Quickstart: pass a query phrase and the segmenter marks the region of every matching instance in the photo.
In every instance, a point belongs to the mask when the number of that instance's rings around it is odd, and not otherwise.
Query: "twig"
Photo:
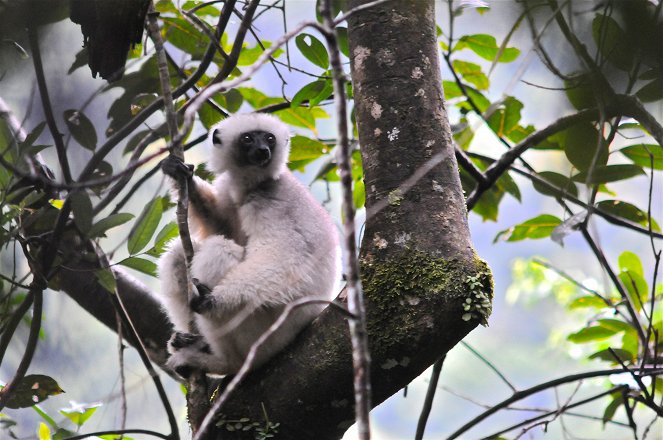
[[[559,193],[564,199],[589,210],[589,206],[583,201],[565,191],[565,190],[537,176],[529,171],[521,169],[514,165],[510,165],[509,169],[522,176],[548,189]],[[644,234],[650,234],[649,230],[596,208],[594,208],[594,214],[598,215],[610,223],[622,227]],[[495,161],[491,158],[477,153],[468,153],[469,156],[478,158],[488,162]],[[663,233],[651,232],[654,238],[663,238]]]
[[[580,230],[584,238],[597,258],[601,266],[607,273],[610,279],[624,301],[630,318],[631,324],[635,329],[642,344],[645,344],[647,340],[631,297],[610,265],[601,248],[598,246],[585,226],[581,226]]]
[[[15,332],[23,317],[33,304],[33,296],[29,292],[19,306],[12,314],[11,318],[5,321],[0,339],[0,364],[2,364],[7,349]]]
[[[243,18],[235,38],[230,54],[228,55],[229,59],[224,63],[219,72],[212,81],[212,83],[217,83],[225,80],[230,75],[237,65],[240,53],[242,49],[246,34],[250,28],[253,16],[259,4],[259,0],[250,0]],[[233,10],[234,6],[229,9]]]
[[[358,437],[362,440],[370,440],[370,419],[369,415],[371,407],[370,358],[363,292],[360,278],[355,229],[355,213],[352,188],[352,174],[350,160],[350,145],[348,135],[348,119],[345,89],[345,77],[340,58],[340,52],[334,26],[330,0],[325,0],[321,6],[321,14],[323,18],[324,34],[329,50],[335,100],[338,138],[337,163],[342,185],[342,203],[344,222],[344,244],[346,285],[349,310],[356,318],[349,320],[354,373],[355,417],[358,429]]]
[[[41,280],[34,280],[32,286],[30,293],[33,313],[29,334],[25,350],[19,365],[13,377],[0,392],[0,411],[5,407],[15,388],[23,379],[31,363],[36,347],[41,326],[41,319],[43,303],[43,291],[45,287]]]
[[[627,385],[619,385],[593,396],[571,404],[565,405],[561,408],[535,417],[516,424],[497,432],[483,438],[483,440],[495,439],[503,434],[525,425],[529,424],[550,416],[555,416],[559,415],[561,411],[566,412],[566,410],[574,408],[596,400],[605,396],[624,389],[628,389]]]
[[[64,438],[64,440],[82,440],[96,437],[116,435],[131,434],[138,434],[147,435],[159,438],[166,440],[171,440],[171,437],[157,432],[143,429],[124,429],[120,430],[116,430],[102,431],[76,435]]]
[[[457,438],[490,416],[514,403],[539,392],[567,383],[569,383],[584,379],[607,376],[624,372],[620,369],[608,369],[606,370],[599,370],[569,375],[539,384],[532,387],[515,393],[510,397],[494,405],[468,422],[449,436],[448,440]],[[641,376],[653,376],[663,374],[663,369],[646,368],[642,370]]]
[[[35,24],[31,22],[28,26],[28,33],[37,82],[41,97],[42,105],[49,129],[51,133],[55,146],[60,166],[66,183],[72,182],[72,177],[64,143],[56,122],[49,96],[45,79],[39,44],[38,32]]]
[[[118,344],[117,348],[118,352],[118,359],[120,378],[120,398],[121,402],[120,415],[120,428],[125,430],[126,426],[127,404],[126,387],[125,366],[124,359],[124,351],[125,347],[123,343],[123,331],[122,322],[119,311],[116,310]]]
[[[422,409],[419,417],[415,435],[415,440],[422,440],[425,430],[427,421],[431,411],[432,405],[444,360],[446,356],[444,356],[434,364],[431,374],[427,391]]]
[[[469,344],[465,341],[461,341],[461,344],[473,354],[477,357],[499,377],[513,392],[517,392],[517,389],[495,366]]]
[[[179,434],[177,421],[162,383],[147,354],[147,350],[124,304],[120,295],[117,291],[108,294],[111,300],[121,318],[124,327],[128,329],[130,335],[136,342],[135,347],[141,360],[149,374],[154,384],[160,399],[165,409],[171,432],[169,438],[175,440],[179,440]],[[95,247],[99,259],[101,263],[102,267],[108,267],[109,263],[106,257],[100,249]],[[116,275],[111,271],[114,277]]]
[[[154,6],[151,2],[148,19],[150,34],[155,46],[159,74],[163,98],[165,104],[168,128],[171,141],[177,134],[177,116],[174,108],[167,62],[162,39],[154,10]],[[185,178],[177,182],[178,196],[176,212],[177,223],[179,228],[179,235],[183,249],[187,268],[185,272],[188,303],[192,301],[194,294],[193,284],[190,269],[194,255],[194,251],[188,223],[189,193],[189,183]],[[198,422],[207,405],[207,380],[204,371],[195,371],[187,381],[187,400],[190,422],[193,432],[197,429]],[[169,146],[170,156],[175,156],[183,160],[184,156],[182,143],[173,143]],[[194,316],[190,312],[188,329],[192,334],[197,332]]]
[[[150,178],[156,174],[161,168],[160,163],[151,169],[142,176],[129,190],[125,196],[119,201],[113,209],[111,213],[112,214],[118,213],[122,208],[142,185]],[[185,152],[192,147],[206,140],[208,135],[205,133],[192,140],[182,147]]]
[[[33,315],[25,351],[13,378],[0,392],[0,411],[5,406],[18,383],[23,379],[31,363],[36,347],[41,326],[41,318],[43,303],[43,291],[47,288],[49,276],[53,266],[63,233],[71,212],[71,203],[68,197],[59,213],[49,240],[41,250],[39,261],[28,259],[33,276],[29,294],[33,298],[25,303],[32,303],[33,309]],[[22,242],[25,256],[30,255],[26,244]]]

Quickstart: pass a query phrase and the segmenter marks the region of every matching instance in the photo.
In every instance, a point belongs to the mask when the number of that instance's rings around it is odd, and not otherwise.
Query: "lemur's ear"
[[[212,136],[213,144],[218,147],[222,146],[222,142],[221,133],[219,129],[215,129],[212,134]]]

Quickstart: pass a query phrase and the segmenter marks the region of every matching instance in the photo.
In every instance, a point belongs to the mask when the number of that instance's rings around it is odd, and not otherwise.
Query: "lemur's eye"
[[[270,146],[274,146],[276,142],[276,139],[274,135],[272,134],[268,134],[266,137],[267,142]]]
[[[252,143],[252,137],[248,134],[243,134],[242,136],[241,134],[240,141],[241,143],[247,145]]]

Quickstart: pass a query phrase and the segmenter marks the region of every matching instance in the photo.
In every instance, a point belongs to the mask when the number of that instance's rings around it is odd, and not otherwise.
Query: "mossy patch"
[[[423,326],[432,327],[440,325],[434,321],[437,311],[431,309],[438,307],[452,307],[459,310],[460,317],[464,320],[478,319],[484,326],[492,308],[492,275],[486,263],[478,257],[473,261],[439,258],[413,249],[406,249],[401,254],[382,261],[375,259],[362,262],[362,281],[364,292],[371,308],[368,330],[377,345],[388,345],[415,342]]]

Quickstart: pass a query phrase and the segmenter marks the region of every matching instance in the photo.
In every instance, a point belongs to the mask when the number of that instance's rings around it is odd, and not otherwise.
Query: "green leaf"
[[[244,100],[250,104],[253,108],[258,108],[277,103],[284,102],[284,99],[278,98],[269,97],[262,92],[254,88],[242,87],[237,89],[240,93]]]
[[[634,58],[633,59],[634,50],[624,32],[613,18],[601,14],[597,14],[592,23],[592,35],[595,42],[601,53],[606,59],[618,68],[627,72],[632,69]]]
[[[561,222],[559,218],[553,215],[543,214],[500,232],[495,236],[494,243],[500,239],[504,239],[511,242],[526,239],[536,239],[548,237],[552,232]]]
[[[564,81],[565,93],[570,103],[578,110],[594,107],[596,104],[596,97],[591,85],[591,76],[587,73],[580,73]]]
[[[444,80],[442,84],[443,85],[444,95],[445,99],[448,100],[460,97],[464,96],[463,95],[462,91],[456,82],[447,80]]]
[[[114,274],[110,268],[102,268],[94,271],[94,273],[97,280],[102,287],[111,293],[115,293],[116,289],[116,280]]]
[[[575,299],[567,306],[569,310],[574,310],[584,308],[589,308],[604,309],[608,306],[605,301],[593,295],[585,295],[587,296],[582,296]]]
[[[640,311],[649,298],[649,288],[645,279],[639,274],[630,270],[622,270],[618,276],[626,289],[633,304],[637,311]]]
[[[631,362],[635,360],[633,354],[626,350],[615,348],[611,350],[613,351],[607,349],[599,351],[593,354],[588,357],[590,359],[597,359],[612,363],[613,364],[619,364],[617,358],[625,363]],[[615,354],[617,357],[615,359]]]
[[[262,41],[262,46],[264,46],[264,50],[260,44],[256,44],[253,48],[249,48],[245,47],[241,50],[239,58],[237,64],[240,66],[249,66],[255,63],[258,59],[265,51],[267,49],[272,46],[272,43],[268,41]],[[280,49],[278,49],[272,54],[272,58],[278,58],[284,51]]]
[[[651,168],[659,170],[663,170],[663,148],[656,144],[641,144],[624,147],[619,151],[634,163],[644,168]]]
[[[629,251],[623,251],[618,258],[618,263],[621,271],[631,271],[641,276],[644,276],[643,266],[637,254]]]
[[[301,33],[295,39],[295,43],[300,51],[309,61],[325,70],[327,70],[329,66],[329,57],[326,49],[322,42],[312,35],[307,33]]]
[[[363,179],[354,181],[353,194],[353,201],[356,209],[360,209],[364,206],[365,202],[365,187]]]
[[[156,93],[141,93],[135,96],[131,99],[130,108],[131,115],[135,115],[150,105],[159,98]]]
[[[623,393],[620,392],[612,394],[613,398],[611,402],[607,405],[602,418],[604,425],[608,422],[612,420],[617,410],[624,402],[624,397]]]
[[[636,165],[626,164],[618,164],[616,165],[597,166],[592,170],[583,171],[573,176],[573,180],[589,184],[598,184],[618,181],[628,179],[640,175],[646,175],[642,168]]]
[[[608,318],[604,318],[597,321],[600,326],[606,328],[615,332],[616,333],[622,332],[622,331],[626,332],[632,329],[631,325],[621,320],[617,319]]]
[[[498,137],[507,136],[516,127],[521,118],[521,112],[523,105],[520,101],[512,97],[506,97],[500,105],[488,120],[488,124]]]
[[[557,138],[562,142],[565,153],[570,162],[580,171],[587,171],[594,162],[596,166],[606,165],[608,158],[608,149],[603,138],[592,124],[588,122],[577,124],[564,131],[564,135]]]
[[[569,178],[561,174],[549,171],[544,171],[537,174],[538,177],[557,188],[551,188],[546,185],[536,181],[533,181],[533,186],[535,190],[542,194],[555,197],[563,196],[565,194],[570,194],[574,196],[578,196],[578,190],[576,184]]]
[[[452,65],[455,71],[462,76],[465,81],[474,85],[478,90],[487,90],[490,84],[488,77],[483,73],[480,65],[474,63],[457,60],[453,60]]]
[[[129,257],[129,258],[122,260],[119,264],[130,268],[151,276],[156,277],[157,275],[157,265],[152,261],[143,258],[135,257]]]
[[[472,211],[482,217],[482,221],[497,221],[499,209],[499,204],[504,195],[504,191],[497,187],[493,187],[484,193],[474,207]]]
[[[498,54],[499,49],[494,36],[486,34],[475,34],[461,37],[453,50],[459,50],[468,48],[481,57],[489,61],[493,61]],[[516,48],[513,47],[509,48],[505,48],[497,61],[506,63],[514,61],[520,55],[520,50]]]
[[[195,26],[183,18],[175,17],[162,16],[163,26],[162,32],[166,41],[185,52],[191,55],[193,59],[201,59],[206,50],[208,42],[207,36]]]
[[[608,214],[628,220],[641,225],[647,229],[649,226],[647,213],[630,203],[617,200],[604,200],[596,204],[596,207]],[[652,231],[660,232],[661,230],[657,222],[652,218]]]
[[[315,133],[317,132],[315,119],[314,115],[309,108],[299,107],[294,108],[290,108],[278,111],[274,113],[277,116],[287,124],[308,129]]]
[[[639,90],[636,92],[636,96],[643,102],[654,102],[663,99],[663,78],[658,78],[645,85]]]
[[[53,378],[45,375],[34,374],[27,375],[19,382],[14,386],[13,391],[6,404],[7,408],[16,409],[30,407],[47,399],[48,397],[60,394],[64,392]]]
[[[336,27],[336,33],[338,41],[339,49],[342,54],[349,58],[350,57],[349,50],[348,33],[346,27]]]
[[[126,154],[131,152],[150,134],[150,130],[142,130],[135,133],[127,142],[124,147],[123,154]]]
[[[179,235],[179,230],[178,225],[174,222],[170,222],[164,226],[157,235],[154,242],[154,246],[147,252],[147,254],[154,257],[158,257],[164,252],[166,247],[168,243]]]
[[[597,341],[606,339],[616,334],[617,332],[613,330],[600,326],[593,326],[584,328],[579,331],[568,336],[566,339],[573,343],[579,344]]]
[[[143,210],[129,236],[127,248],[130,255],[134,255],[140,252],[148,244],[154,233],[161,219],[163,211],[162,198],[160,197],[156,197]]]
[[[485,112],[490,106],[490,102],[481,92],[468,85],[464,85],[465,89],[469,97],[474,103],[481,113]],[[462,109],[468,110],[473,110],[469,102],[465,101],[456,105]]]
[[[306,85],[299,90],[292,99],[292,106],[297,107],[305,101],[308,101],[310,106],[316,106],[322,101],[328,98],[333,92],[333,85],[331,80],[317,80]]]
[[[69,109],[64,111],[63,116],[66,124],[73,138],[83,147],[89,150],[93,151],[96,149],[97,139],[96,129],[90,120],[80,111]]]
[[[92,415],[96,411],[98,407],[102,406],[102,403],[78,403],[72,401],[69,408],[62,408],[59,412],[66,417],[72,422],[80,428]]]
[[[301,135],[296,135],[291,138],[291,148],[289,157],[291,161],[301,161],[305,160],[310,161],[317,159],[329,151],[327,145],[317,140]]]
[[[43,131],[46,125],[46,121],[42,121],[28,134],[23,142],[21,142],[20,147],[22,149],[32,146],[36,141],[39,137]]]
[[[71,203],[72,211],[74,218],[74,222],[81,232],[87,235],[92,226],[93,214],[93,207],[90,199],[88,195],[85,191],[77,191],[70,194],[69,198]]]

